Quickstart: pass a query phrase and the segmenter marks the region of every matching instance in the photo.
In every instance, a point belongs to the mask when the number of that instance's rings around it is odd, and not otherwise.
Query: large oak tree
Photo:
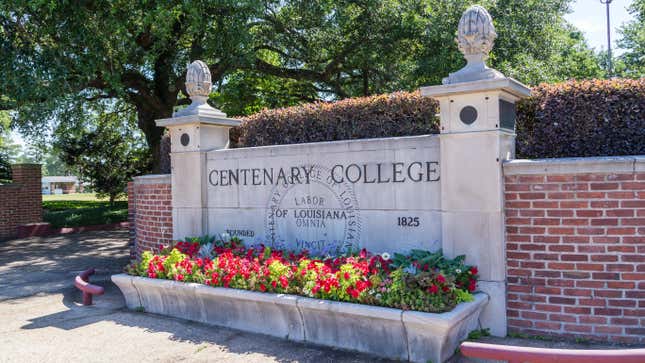
[[[71,103],[94,102],[100,100],[121,100],[132,106],[132,111],[136,113],[139,127],[144,133],[152,155],[157,156],[163,129],[156,127],[155,119],[170,117],[176,105],[185,104],[184,79],[186,66],[191,60],[202,59],[208,62],[214,80],[219,81],[228,70],[248,61],[250,39],[249,24],[257,15],[262,6],[259,1],[140,1],[3,1],[0,6],[0,38],[2,54],[0,58],[0,89],[10,95],[15,102],[3,106],[21,111],[18,123],[25,129],[39,126],[50,117],[55,117]]]
[[[14,123],[24,131],[40,133],[42,127],[69,119],[78,122],[91,114],[94,102],[109,113],[110,107],[134,113],[153,156],[154,169],[158,170],[161,129],[155,126],[154,120],[171,116],[174,108],[188,103],[184,90],[185,66],[194,59],[202,59],[209,64],[217,93],[213,100],[226,112],[245,114],[264,106],[276,107],[319,98],[333,99],[405,89],[410,90],[422,85],[436,83],[444,76],[462,66],[463,60],[454,42],[455,31],[462,11],[475,0],[201,0],[177,2],[148,0],[76,1],[6,0],[0,3],[0,93],[8,96],[0,100],[0,109],[15,108]],[[563,20],[571,0],[483,0],[494,18],[499,35],[491,61],[499,69],[528,83],[599,76],[601,71],[579,33]]]

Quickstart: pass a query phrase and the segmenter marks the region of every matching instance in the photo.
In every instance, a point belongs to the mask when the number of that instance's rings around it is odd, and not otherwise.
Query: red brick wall
[[[590,157],[583,165],[562,161],[536,162],[533,166],[511,163],[505,166],[505,195],[508,298],[508,332],[571,337],[613,342],[645,343],[645,168],[638,158],[602,159],[598,166]]]
[[[159,245],[169,245],[172,241],[172,215],[170,175],[150,175],[148,176],[138,177],[128,185],[128,191],[129,213],[131,249],[133,257],[139,256],[144,250],[156,250]]]
[[[12,166],[13,183],[4,185],[0,185],[0,239],[15,237],[17,234],[17,226],[24,224],[42,222],[41,168],[40,164],[17,164]]]

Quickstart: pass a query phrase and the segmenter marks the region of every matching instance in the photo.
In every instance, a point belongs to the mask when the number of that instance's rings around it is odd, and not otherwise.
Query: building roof
[[[46,176],[42,177],[42,183],[78,183],[78,177],[74,176]]]

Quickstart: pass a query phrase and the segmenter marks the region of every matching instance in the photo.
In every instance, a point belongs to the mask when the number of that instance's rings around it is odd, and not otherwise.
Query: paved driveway
[[[120,272],[128,260],[127,231],[102,231],[54,237],[22,239],[0,242],[0,362],[174,362],[179,361],[246,362],[386,362],[375,357],[290,342],[283,340],[150,314],[126,310],[121,293],[109,280],[109,275]],[[106,288],[106,295],[95,298],[95,305],[90,307],[80,306],[81,295],[72,285],[74,275],[89,267],[98,268],[93,281]]]

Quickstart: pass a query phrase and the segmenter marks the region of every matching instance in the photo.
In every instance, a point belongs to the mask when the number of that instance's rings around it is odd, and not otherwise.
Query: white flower
[[[418,271],[416,267],[412,265],[410,265],[406,267],[405,266],[404,271],[412,275],[416,275]]]
[[[380,300],[382,297],[382,295],[378,293],[377,293],[375,297],[376,297],[376,299]]]
[[[456,269],[455,272],[459,274],[460,273],[463,271],[460,269]]]
[[[388,260],[389,260],[391,256],[390,255],[389,253],[385,252],[384,251],[381,255],[382,259],[387,261]]]

